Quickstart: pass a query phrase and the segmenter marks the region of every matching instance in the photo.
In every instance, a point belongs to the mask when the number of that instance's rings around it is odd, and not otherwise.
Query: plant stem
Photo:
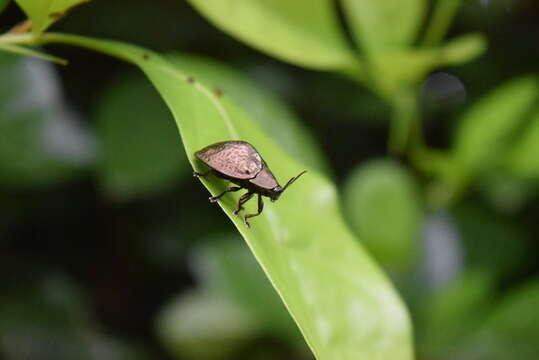
[[[29,45],[37,45],[36,40],[35,42],[36,39],[32,34],[28,33],[8,33],[0,36],[0,43],[5,44]]]
[[[436,4],[429,24],[426,31],[426,34],[423,41],[423,45],[429,47],[437,45],[443,40],[454,17],[461,3],[461,0],[438,0]]]
[[[48,61],[61,65],[67,65],[68,61],[64,59],[54,56],[43,53],[24,46],[21,46],[8,43],[4,43],[0,42],[0,50],[17,54],[22,55],[33,57]]]
[[[420,134],[420,128],[417,123],[421,120],[419,120],[418,106],[415,91],[412,89],[405,89],[393,98],[392,105],[392,113],[389,133],[388,150],[391,154],[397,155],[401,155],[405,153],[407,148],[410,143],[410,138],[414,132],[414,127],[419,133],[415,134],[418,138],[422,138],[422,134]]]
[[[68,44],[90,49],[101,52],[125,61],[133,63],[133,59],[125,56],[122,50],[129,49],[140,53],[142,59],[142,56],[151,53],[151,51],[132,45],[117,43],[117,45],[123,47],[120,51],[116,47],[105,44],[98,39],[94,39],[76,35],[57,33],[44,33],[37,37],[32,34],[8,34],[0,35],[0,45],[24,45],[39,46],[52,43],[57,43]]]

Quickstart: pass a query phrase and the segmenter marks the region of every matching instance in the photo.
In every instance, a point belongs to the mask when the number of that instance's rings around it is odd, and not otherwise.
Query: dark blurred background
[[[155,91],[138,70],[109,57],[75,47],[53,45],[45,50],[70,61],[68,66],[57,66],[38,60],[0,53],[0,122],[10,118],[21,120],[0,127],[0,359],[311,359],[297,331],[232,226],[218,207],[207,202],[208,191],[193,179],[171,116]],[[252,49],[215,28],[181,0],[95,0],[76,8],[52,30],[129,42],[161,52],[198,54],[226,64],[282,99],[298,117],[320,146],[333,180],[342,188],[352,172],[366,160],[386,156],[389,107],[367,90],[336,74],[310,71],[281,62]],[[469,319],[466,304],[478,299],[480,304],[494,304],[539,275],[539,246],[537,242],[539,202],[535,185],[522,189],[511,183],[491,194],[488,189],[491,179],[472,188],[452,209],[427,214],[417,241],[428,245],[424,253],[406,274],[391,274],[408,303],[418,326],[416,338],[422,359],[487,359],[459,335],[474,331],[464,325],[458,316]],[[505,80],[538,71],[539,2],[531,0],[465,1],[448,37],[479,31],[489,39],[489,49],[481,58],[462,66],[437,70],[424,82],[422,100],[427,144],[444,150],[449,144],[457,116],[468,106]],[[4,32],[25,18],[13,2],[0,16],[0,32]],[[509,344],[495,359],[538,359],[539,354],[533,346],[511,358]],[[534,303],[517,315],[525,317],[539,308],[539,295]],[[429,311],[421,311],[429,295],[437,299]],[[539,337],[539,323],[528,336],[530,344]],[[426,180],[416,173],[419,184]],[[516,339],[527,346],[526,338]]]

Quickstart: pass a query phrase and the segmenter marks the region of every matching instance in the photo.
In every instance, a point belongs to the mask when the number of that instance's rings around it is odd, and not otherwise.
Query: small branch
[[[69,62],[64,59],[51,55],[34,50],[25,46],[25,45],[36,46],[46,43],[46,41],[41,42],[42,38],[40,37],[36,38],[33,34],[26,32],[21,33],[17,32],[10,32],[0,36],[0,49],[9,52],[33,57],[56,63],[61,65],[65,65]]]
[[[16,25],[8,31],[8,33],[13,34],[29,33],[31,31],[32,27],[32,21],[28,19],[24,21],[23,22]]]
[[[413,89],[406,89],[395,96],[392,102],[392,107],[393,107],[389,132],[388,151],[392,154],[397,155],[401,155],[405,153],[410,143],[410,138],[415,127],[419,131],[420,128],[415,124],[420,122],[416,95]]]
[[[0,43],[0,50],[17,54],[22,55],[33,57],[52,62],[61,65],[67,65],[68,61],[64,59],[51,55],[37,51],[27,47],[11,44]]]
[[[3,35],[0,35],[0,44],[26,45],[38,45],[38,39],[33,36],[32,34],[28,33],[15,33],[9,32]]]

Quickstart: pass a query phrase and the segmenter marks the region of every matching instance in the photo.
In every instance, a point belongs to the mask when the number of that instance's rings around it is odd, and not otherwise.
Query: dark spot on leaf
[[[144,60],[149,60],[150,56],[148,55],[150,54],[144,53],[142,56]]]
[[[58,19],[62,17],[67,13],[65,12],[53,12],[49,14],[49,17],[53,19]]]
[[[222,89],[218,88],[216,88],[214,89],[214,93],[217,97],[221,97],[223,96],[223,92]]]
[[[193,77],[187,77],[186,81],[191,84],[193,84],[195,81]]]

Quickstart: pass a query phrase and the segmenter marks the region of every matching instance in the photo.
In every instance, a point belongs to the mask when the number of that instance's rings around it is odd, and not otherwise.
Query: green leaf
[[[476,34],[468,34],[455,39],[439,47],[413,49],[391,50],[374,54],[371,58],[372,71],[376,74],[375,81],[379,90],[384,97],[389,98],[397,96],[401,89],[411,85],[415,86],[425,78],[429,72],[433,71],[436,67],[458,65],[472,60],[483,53],[486,49],[486,40],[482,35]]]
[[[86,166],[93,160],[94,150],[92,138],[86,129],[80,124],[64,102],[54,70],[50,64],[5,53],[0,53],[0,106],[2,110],[0,114],[0,184],[20,187],[44,185],[63,181],[75,175],[78,170]]]
[[[527,263],[529,256],[526,250],[527,235],[519,225],[510,218],[503,217],[495,213],[489,207],[477,205],[477,201],[469,201],[454,208],[455,217],[466,256],[466,268],[488,271],[498,278],[503,280],[515,275],[523,265]]]
[[[244,309],[250,313],[258,322],[258,327],[265,330],[270,334],[290,342],[297,343],[301,336],[290,315],[273,289],[266,279],[262,270],[243,243],[239,242],[237,236],[224,235],[210,242],[197,250],[195,271],[200,277],[201,286],[208,292],[216,292],[222,296],[226,295],[237,302]]]
[[[169,351],[180,358],[197,359],[217,359],[230,358],[246,342],[258,334],[256,323],[240,305],[223,297],[218,297],[213,294],[192,291],[181,295],[165,306],[157,316],[157,328],[159,337]]]
[[[471,61],[484,53],[487,49],[487,39],[481,34],[467,34],[452,40],[441,47],[441,63],[444,65],[459,65]]]
[[[424,31],[424,36],[423,45],[430,46],[436,45],[442,41],[446,34],[461,4],[461,0],[436,0],[428,20],[428,24]]]
[[[344,6],[345,14],[351,26],[354,36],[365,52],[370,55],[388,50],[404,49],[409,47],[415,39],[419,28],[422,22],[426,7],[425,0],[342,0]]]
[[[427,358],[441,358],[447,356],[470,337],[486,317],[493,291],[493,285],[489,276],[485,273],[472,271],[464,274],[446,287],[428,299],[422,308],[420,329],[418,339],[420,339],[420,353]]]
[[[524,121],[531,107],[539,96],[539,84],[535,76],[526,76],[506,83],[499,87],[483,98],[464,114],[459,121],[460,125],[456,134],[453,148],[455,156],[468,171],[480,171],[492,165],[505,148],[509,139]]]
[[[10,2],[12,0],[0,0],[0,12],[2,12]]]
[[[32,30],[35,35],[38,36],[43,32],[51,25],[66,15],[69,10],[77,5],[90,0],[15,0],[32,22]]]
[[[477,189],[482,195],[491,207],[503,214],[515,214],[522,210],[528,202],[533,201],[537,188],[536,184],[520,174],[516,174],[503,167],[505,164],[501,163],[501,167],[496,167],[487,171],[478,178],[477,185]]]
[[[180,178],[190,172],[175,126],[170,120],[170,112],[153,87],[141,76],[122,76],[114,81],[99,98],[94,117],[102,144],[101,159],[98,164],[99,176],[105,190],[119,199],[128,199],[140,196],[150,195],[172,186]]]
[[[262,51],[286,61],[309,68],[325,70],[341,70],[359,66],[357,60],[348,46],[338,25],[333,2],[329,0],[261,0],[252,1],[232,0],[189,0],[190,3],[220,29],[227,32],[248,44]]]
[[[5,186],[19,186],[42,185],[59,181],[69,176],[72,170],[48,156],[42,149],[39,137],[39,130],[42,124],[42,115],[38,112],[29,112],[22,114],[14,114],[0,120],[0,170],[0,183]]]
[[[319,360],[342,359],[393,359],[406,360],[412,358],[410,326],[406,310],[388,280],[371,260],[345,225],[340,215],[335,188],[327,179],[308,167],[309,173],[302,178],[276,203],[268,203],[262,215],[252,220],[252,229],[247,229],[240,218],[232,215],[240,194],[225,196],[219,204],[244,238],[300,328],[307,342]],[[58,34],[50,34],[43,39],[49,42],[63,42],[91,48],[129,61],[139,66],[156,86],[175,117],[190,161],[196,170],[203,171],[202,165],[195,160],[194,152],[214,142],[232,139],[242,139],[255,144],[278,179],[284,181],[298,173],[306,167],[289,156],[258,127],[255,122],[226,96],[218,96],[201,82],[193,81],[159,56],[143,49],[119,43]],[[209,177],[201,181],[213,194],[217,194],[227,187],[223,180]],[[246,210],[251,213],[256,205],[251,203]]]
[[[519,139],[516,140],[507,157],[504,161],[508,171],[518,177],[528,179],[539,179],[539,111],[532,119],[530,124],[522,134]]]
[[[38,359],[47,360],[92,359],[96,358],[96,348],[101,359],[128,360],[142,360],[151,359],[148,350],[138,344],[134,344],[112,336],[101,329],[94,317],[92,303],[85,295],[85,290],[64,274],[47,272],[46,267],[37,267],[28,263],[24,266],[15,266],[20,279],[14,280],[4,277],[2,293],[0,300],[0,338],[13,340],[0,342],[0,353],[3,359]]]
[[[201,80],[205,83],[214,87],[215,91],[223,92],[246,111],[256,123],[292,156],[300,160],[310,167],[329,174],[329,168],[319,147],[307,128],[303,126],[300,120],[286,104],[268,90],[257,84],[245,74],[229,66],[209,58],[193,55],[174,54],[168,59],[180,69],[197,79]]]
[[[419,236],[419,229],[422,218],[422,214],[418,190],[412,176],[403,168],[393,161],[387,160],[376,160],[359,167],[349,176],[345,184],[344,197],[348,218],[366,246],[378,261],[386,267],[392,270],[403,270],[414,264],[418,254]]]
[[[475,355],[474,359],[505,360],[505,359],[536,360],[539,353],[539,345],[536,340],[539,332],[539,313],[537,309],[539,305],[539,280],[536,279],[514,291],[499,304],[485,323],[478,335],[473,338],[473,343],[462,353]]]

